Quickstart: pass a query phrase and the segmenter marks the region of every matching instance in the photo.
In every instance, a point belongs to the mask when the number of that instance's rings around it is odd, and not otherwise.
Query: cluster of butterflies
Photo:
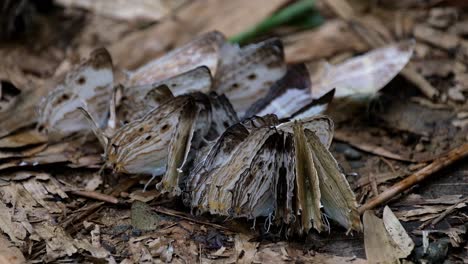
[[[184,202],[197,212],[252,219],[263,217],[278,225],[286,224],[289,230],[296,233],[308,232],[312,228],[321,231],[327,229],[327,218],[333,219],[348,230],[361,230],[361,224],[354,195],[344,175],[328,149],[333,136],[333,123],[328,117],[319,116],[333,96],[333,90],[324,92],[318,97],[313,94],[308,69],[303,65],[288,67],[285,62],[282,44],[277,38],[242,47],[229,43],[220,32],[210,32],[126,75],[125,85],[115,85],[111,55],[104,49],[95,50],[88,59],[70,71],[55,89],[48,94],[39,107],[38,129],[52,141],[73,135],[87,135],[92,131],[104,149],[104,166],[118,173],[163,176],[157,187],[162,192],[175,196],[182,196]]]

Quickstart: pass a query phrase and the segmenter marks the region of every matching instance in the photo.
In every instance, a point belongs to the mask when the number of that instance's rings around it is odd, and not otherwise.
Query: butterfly
[[[221,94],[225,94],[229,99],[238,115],[242,116],[247,109],[252,103],[266,95],[271,85],[286,73],[286,66],[282,44],[279,39],[271,39],[241,47],[236,44],[229,43],[221,33],[214,31],[205,34],[178,48],[162,57],[152,61],[129,74],[129,79],[126,86],[153,85],[161,81],[187,72],[204,65],[213,76],[213,83],[209,90]],[[206,93],[205,86],[191,87],[192,91],[196,89]],[[174,94],[178,95],[177,87],[168,86]]]
[[[268,92],[272,84],[283,77],[286,72],[286,66],[282,42],[279,39],[273,38],[261,42],[252,44],[242,47],[237,46],[236,44],[226,43],[221,50],[221,56],[218,68],[214,75],[214,79],[213,90],[220,94],[224,94],[228,97],[239,116],[243,116],[248,107],[257,100],[264,97]]]
[[[119,120],[125,123],[139,118],[152,109],[157,107],[162,103],[173,98],[173,95],[180,95],[192,92],[209,92],[212,85],[212,77],[209,69],[205,66],[201,66],[196,68],[154,83],[141,85],[123,87],[122,96],[119,108],[117,112]]]
[[[206,147],[196,159],[195,166],[187,177],[184,202],[200,213],[206,212],[231,217],[242,217],[253,219],[262,216],[276,219],[278,224],[288,224],[293,232],[301,233],[308,232],[312,227],[320,231],[325,229],[325,220],[323,215],[336,221],[349,230],[360,230],[361,226],[355,197],[336,161],[328,150],[332,139],[333,123],[329,118],[322,116],[282,123],[273,114],[262,117],[252,117],[230,127],[213,143]]]
[[[226,39],[220,32],[214,31],[212,32],[206,33],[181,46],[161,57],[151,61],[130,73],[126,86],[148,85],[183,73],[194,69],[201,66],[207,67],[212,73],[216,72],[219,63],[221,47],[226,43]]]
[[[335,98],[368,98],[374,95],[394,78],[405,66],[409,61],[414,51],[415,41],[409,40],[391,44],[371,51],[359,56],[354,57],[336,65],[325,64],[324,71],[313,86],[311,91],[315,100],[333,89],[335,89]]]
[[[308,68],[303,64],[298,64],[289,67],[285,75],[270,87],[267,94],[253,103],[251,105],[245,113],[244,118],[248,118],[256,115],[261,116],[269,114],[274,114],[280,119],[300,119],[309,117],[323,113],[333,98],[334,90],[332,90],[318,99],[314,99],[312,92],[312,86],[311,77]]]
[[[49,140],[56,140],[70,135],[76,133],[84,133],[90,131],[88,121],[82,116],[78,108],[86,103],[88,112],[94,119],[99,127],[103,127],[106,123],[109,113],[109,108],[111,100],[113,87],[113,67],[111,57],[107,50],[102,48],[96,50],[91,53],[88,59],[67,73],[54,89],[43,99],[39,106],[39,114],[37,127],[40,132],[48,134]]]
[[[120,127],[111,137],[106,136],[98,126],[86,109],[80,108],[89,121],[95,134],[105,149],[104,156],[105,162],[104,166],[109,167],[116,173],[139,174],[146,174],[154,176],[164,174],[160,187],[165,191],[170,191],[178,189],[179,174],[184,166],[194,158],[189,155],[191,150],[199,148],[207,141],[217,137],[228,127],[237,121],[237,117],[231,106],[225,97],[214,94],[192,93],[174,97],[167,86],[159,86],[148,92],[153,100],[153,109],[143,114],[141,118],[134,119]],[[160,94],[166,99],[157,100]],[[163,102],[156,106],[158,101]]]

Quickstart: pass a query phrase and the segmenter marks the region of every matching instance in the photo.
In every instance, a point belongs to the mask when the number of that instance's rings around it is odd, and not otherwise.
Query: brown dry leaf
[[[12,218],[12,214],[14,210],[14,208],[8,208],[4,203],[0,201],[0,215],[3,217],[0,217],[0,228],[3,232],[9,236],[10,240],[14,242],[16,244],[21,244],[21,241],[17,239],[17,237],[15,233],[15,227],[13,224]]]
[[[86,9],[99,14],[125,20],[147,20],[152,21],[159,20],[168,15],[187,1],[188,0],[161,0],[157,1],[153,0],[138,0],[134,1],[118,0],[102,0],[98,1],[88,0],[57,0],[56,2],[61,5],[68,7],[74,7]]]
[[[300,33],[290,35],[283,38],[285,49],[285,54],[286,60],[289,64],[324,58],[328,58],[334,55],[345,52],[362,52],[367,50],[368,46],[353,33],[348,24],[347,24],[341,20],[332,20],[328,21],[317,29],[304,31]]]
[[[256,0],[258,1],[244,0],[231,1],[227,0],[207,0],[203,1],[193,1],[182,8],[175,15],[178,19],[165,19],[160,23],[145,29],[129,35],[125,38],[118,41],[109,48],[115,64],[123,68],[133,69],[159,56],[164,52],[172,47],[176,47],[187,41],[197,35],[214,30],[218,30],[228,37],[231,37],[244,31],[263,20],[287,2],[286,0]],[[246,12],[246,10],[255,10],[255,12]]]
[[[129,247],[129,251],[131,259],[125,260],[124,259],[125,263],[153,263],[153,258],[150,252],[143,242],[140,241],[132,238],[128,243]]]
[[[380,156],[387,158],[401,161],[414,162],[414,160],[392,152],[383,148],[383,147],[364,142],[363,143],[362,138],[359,138],[352,134],[348,132],[344,131],[336,131],[334,137],[339,140],[345,142],[354,147],[360,150],[374,154]]]
[[[416,206],[416,208],[404,211],[399,211],[394,214],[402,221],[420,221],[422,222],[433,219],[437,217],[446,210],[450,206],[444,205],[428,205],[424,206]],[[454,209],[459,209],[467,206],[467,204],[463,202],[459,202],[455,204]]]
[[[0,264],[19,264],[26,263],[26,260],[20,249],[12,245],[10,241],[0,234]],[[3,213],[2,216],[3,218]]]
[[[294,248],[285,242],[279,242],[260,246],[253,262],[254,263],[313,263],[336,264],[362,264],[367,263],[366,260],[360,258],[335,256],[327,254],[322,254],[318,253],[310,254],[304,253],[303,250],[298,249]]]
[[[34,146],[30,148],[23,149],[23,148],[16,149],[12,149],[8,148],[3,150],[0,150],[0,159],[15,158],[27,158],[39,153],[43,151],[47,148],[47,144],[39,144],[41,145]]]
[[[455,35],[441,31],[425,25],[417,25],[414,29],[414,35],[417,39],[428,43],[445,50],[454,50],[457,48],[461,41],[459,37]]]
[[[0,148],[16,148],[31,145],[43,143],[47,141],[47,138],[40,133],[36,130],[35,129],[31,129],[31,130],[22,131],[0,139]]]
[[[2,123],[0,127],[0,137],[3,137],[11,133],[16,130],[32,125],[36,120],[35,118],[36,114],[36,106],[42,96],[46,93],[46,89],[43,89],[44,82],[40,79],[30,76],[26,76],[21,72],[14,68],[10,69],[6,69],[6,65],[0,68],[0,81],[7,81],[13,84],[20,93],[10,100],[9,105],[0,111],[0,119]]]
[[[241,264],[246,263],[251,263],[254,261],[256,254],[258,250],[259,242],[249,242],[249,239],[251,239],[251,237],[241,233],[240,233],[235,236],[234,240],[236,253],[235,258],[235,262]]]
[[[383,220],[377,217],[370,211],[365,211],[363,220],[364,224],[364,242],[367,259],[369,263],[399,263],[399,259],[407,257],[409,253],[407,249],[403,250],[400,247],[399,241],[395,241],[393,237],[388,232]],[[402,229],[406,233],[402,227],[396,227],[400,224],[395,224],[394,218],[390,217],[394,221],[386,221],[390,224],[389,229],[393,231],[397,229],[399,233]]]
[[[388,206],[385,206],[383,213],[383,222],[388,234],[396,244],[403,253],[407,256],[410,254],[414,247],[414,243],[405,230],[395,215]]]

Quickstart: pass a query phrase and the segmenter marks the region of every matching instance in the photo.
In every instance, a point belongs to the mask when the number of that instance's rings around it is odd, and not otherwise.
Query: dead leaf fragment
[[[386,222],[390,226],[386,226],[384,221],[375,216],[372,211],[365,211],[363,219],[364,225],[364,242],[367,259],[369,263],[399,263],[399,259],[407,257],[411,251],[407,248],[401,249],[400,246],[412,245],[408,241],[409,237],[406,233],[403,228],[399,226],[399,222],[396,223],[394,218],[387,213],[387,218]],[[401,235],[403,231],[407,235]],[[391,234],[386,230],[391,230]],[[398,243],[403,241],[403,245]],[[395,242],[393,235],[397,240]]]
[[[10,241],[0,234],[0,263],[3,264],[19,264],[26,263],[26,260],[20,249],[12,245]]]
[[[187,0],[166,1],[162,0],[139,0],[135,1],[117,0],[102,0],[98,1],[88,0],[57,0],[56,2],[63,6],[72,7],[77,7],[89,10],[96,13],[120,19],[129,20],[146,20],[153,21],[161,19],[186,2]]]

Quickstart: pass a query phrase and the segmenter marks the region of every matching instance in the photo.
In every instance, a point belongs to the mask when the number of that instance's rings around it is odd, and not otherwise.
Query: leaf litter
[[[430,7],[428,13],[387,7],[385,1],[367,9],[353,2],[317,1],[315,10],[328,16],[317,29],[272,28],[268,33],[279,38],[255,37],[245,46],[229,43],[226,38],[249,30],[285,6],[286,2],[240,1],[222,4],[215,1],[180,1],[151,6],[158,12],[141,13],[144,1],[132,3],[135,8],[89,6],[87,1],[54,1],[51,13],[45,13],[32,0],[19,7],[7,1],[18,14],[5,9],[6,24],[30,16],[22,28],[0,34],[16,45],[1,45],[0,53],[5,54],[0,71],[0,176],[2,245],[0,257],[12,263],[51,261],[104,261],[112,263],[169,262],[293,262],[354,263],[397,260],[432,261],[445,257],[455,261],[466,260],[466,240],[466,166],[460,161],[449,169],[444,168],[467,155],[463,145],[466,141],[466,34],[461,28],[467,14],[456,6]],[[194,107],[181,117],[177,116],[167,144],[144,143],[158,138],[158,134],[143,137],[137,128],[126,136],[128,142],[143,138],[133,157],[126,152],[137,145],[114,144],[113,134],[139,123],[145,131],[151,124],[140,118],[173,101],[185,95]],[[105,76],[91,72],[88,66],[80,73],[77,58],[85,57],[101,46],[108,46],[114,78],[105,84],[88,86],[102,91],[73,88]],[[127,159],[148,170],[115,170],[124,163],[114,163],[113,156],[121,146]],[[320,122],[303,120],[322,113],[332,116],[336,132],[318,129]],[[161,167],[138,154],[150,146],[161,148]],[[394,184],[398,178],[434,175],[418,186]],[[364,235],[354,232],[355,239],[339,239],[349,229],[361,230],[357,204],[362,204]],[[375,217],[372,208],[389,199],[393,212],[385,206],[382,221]],[[280,119],[273,125],[252,115],[276,114]],[[399,186],[412,189],[400,196],[386,196]],[[337,148],[335,143],[328,149],[333,137],[345,146]],[[59,17],[66,19],[60,25],[50,22]],[[88,111],[91,120],[87,120],[78,107]],[[119,25],[112,33],[104,25]],[[108,146],[102,150],[95,135]],[[66,74],[64,88],[56,88]],[[270,160],[276,161],[271,172],[267,165]],[[24,40],[34,35],[37,41],[33,43]],[[263,10],[257,14],[250,14],[244,10]],[[208,96],[197,96],[191,92],[205,92]],[[34,33],[29,30],[32,25],[41,29]],[[84,31],[75,30],[80,24],[86,26]],[[407,42],[412,48],[398,49]],[[326,239],[328,246],[316,242]],[[99,63],[90,63],[99,71]],[[163,177],[149,180],[164,173]]]

